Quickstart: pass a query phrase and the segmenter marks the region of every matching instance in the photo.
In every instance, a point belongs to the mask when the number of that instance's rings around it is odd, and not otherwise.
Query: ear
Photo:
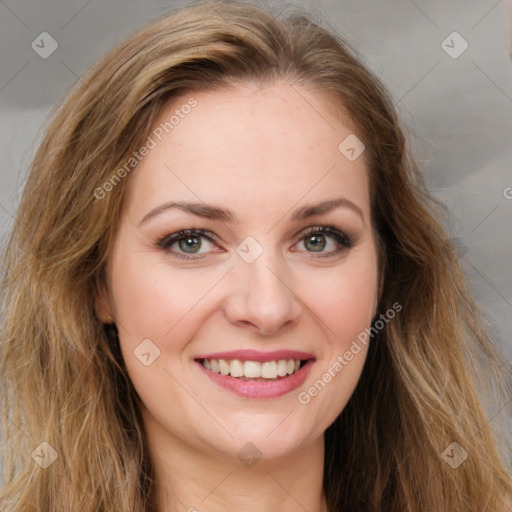
[[[113,310],[109,292],[106,285],[102,285],[96,294],[95,301],[95,311],[98,318],[102,323],[112,323],[113,318]]]

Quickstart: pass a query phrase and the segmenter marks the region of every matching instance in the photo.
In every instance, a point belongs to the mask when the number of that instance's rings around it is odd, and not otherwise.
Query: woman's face
[[[378,286],[376,246],[371,225],[367,168],[350,120],[332,117],[326,98],[295,85],[280,82],[262,89],[250,83],[217,92],[196,92],[176,97],[160,115],[142,153],[146,154],[131,175],[115,243],[109,259],[109,289],[96,305],[101,319],[111,314],[118,328],[122,353],[131,379],[144,407],[142,411],[148,436],[175,447],[179,446],[209,454],[235,456],[241,450],[257,450],[267,457],[284,456],[320,440],[324,431],[342,411],[360,378],[367,347],[359,342],[359,351],[353,350],[353,342],[370,324],[376,309]],[[180,230],[202,230],[180,235]],[[301,360],[297,373],[294,360]]]

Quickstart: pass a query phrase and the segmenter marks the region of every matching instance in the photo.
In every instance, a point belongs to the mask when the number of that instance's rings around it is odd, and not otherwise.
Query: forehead
[[[215,204],[231,205],[233,210],[248,214],[269,215],[301,203],[308,203],[333,197],[344,196],[357,203],[363,209],[368,209],[368,179],[364,152],[354,160],[347,158],[344,141],[354,137],[355,124],[348,116],[337,114],[330,96],[286,82],[280,82],[262,87],[251,83],[214,91],[195,91],[179,94],[164,106],[150,133],[154,146],[139,164],[130,179],[127,201],[132,212],[138,214],[145,208],[174,199],[200,201]]]

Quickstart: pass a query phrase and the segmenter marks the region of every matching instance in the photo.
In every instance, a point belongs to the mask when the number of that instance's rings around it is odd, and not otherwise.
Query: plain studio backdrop
[[[476,300],[489,313],[493,338],[509,362],[512,358],[512,112],[511,6],[504,0],[453,0],[444,2],[431,0],[321,0],[308,2],[296,0],[296,4],[324,13],[331,26],[355,44],[362,54],[366,63],[390,90],[402,118],[409,127],[409,136],[421,169],[432,192],[447,205],[452,214],[451,235],[456,242]],[[63,99],[80,78],[107,50],[133,32],[175,6],[176,2],[157,0],[119,0],[104,2],[97,0],[42,1],[24,0],[1,0],[0,5],[0,37],[1,49],[0,99],[2,111],[0,123],[0,241],[2,248],[14,214],[31,159],[49,119],[51,106]],[[510,404],[497,408],[490,406],[491,421],[511,440]]]

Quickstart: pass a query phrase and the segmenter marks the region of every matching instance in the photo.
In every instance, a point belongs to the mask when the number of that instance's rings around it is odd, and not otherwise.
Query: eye
[[[298,244],[302,244],[306,248],[306,252],[313,253],[318,253],[322,255],[319,257],[326,257],[338,254],[354,246],[354,240],[348,235],[331,226],[316,226],[308,229],[302,236]],[[330,246],[332,250],[328,250]]]
[[[158,241],[157,245],[169,253],[176,257],[189,260],[196,259],[201,259],[203,254],[213,251],[215,246],[215,235],[203,229],[193,228],[179,231],[165,236]],[[296,245],[302,245],[308,253],[317,253],[319,257],[327,257],[336,255],[354,246],[354,241],[352,237],[331,226],[316,226],[307,229],[305,232],[301,233],[301,237]]]
[[[200,254],[213,250],[208,246],[214,244],[212,237],[207,235],[208,231],[201,229],[197,229],[186,229],[166,236],[157,243],[163,249],[178,257],[186,259],[200,259],[193,256],[196,254]],[[172,246],[176,246],[174,250]],[[200,249],[206,249],[203,251]]]

